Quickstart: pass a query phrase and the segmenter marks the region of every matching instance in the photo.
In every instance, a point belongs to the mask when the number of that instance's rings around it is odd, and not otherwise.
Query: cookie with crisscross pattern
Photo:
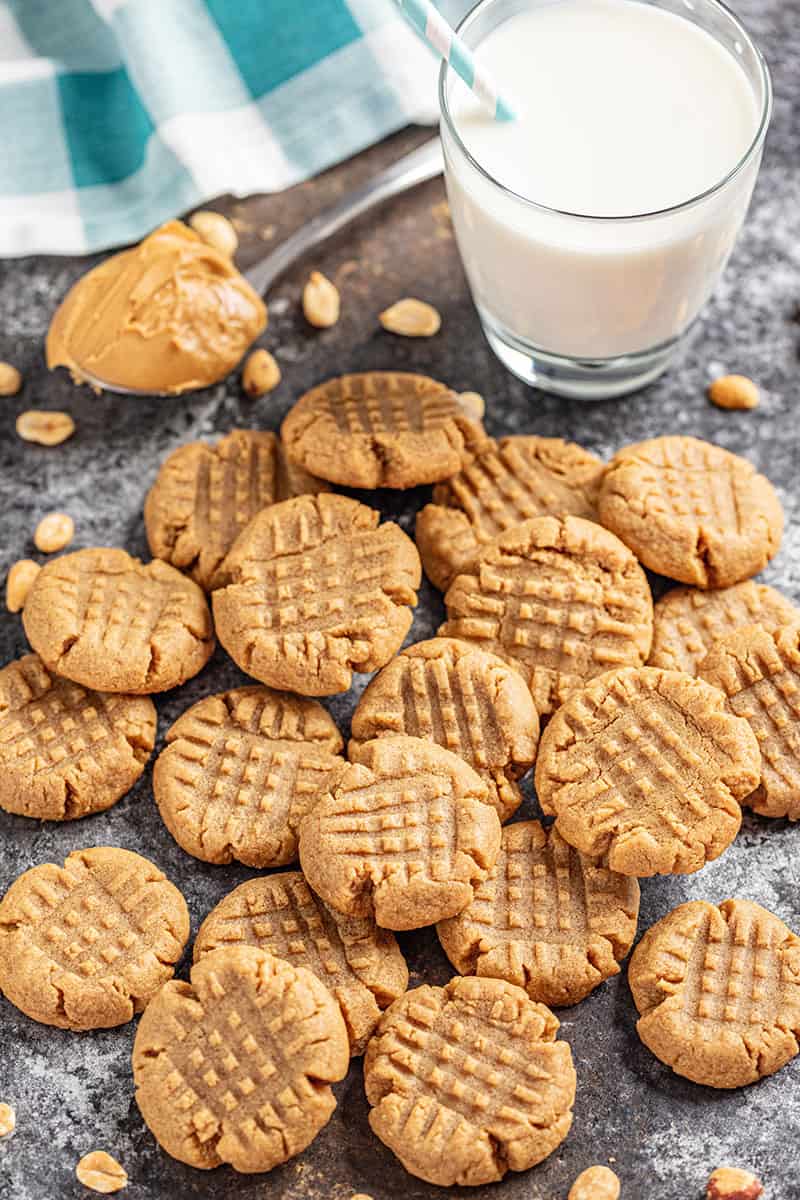
[[[639,904],[639,886],[637,880],[609,871],[569,846],[552,826],[546,831],[539,821],[526,821],[504,827],[500,855],[486,879],[476,886],[473,902],[458,915],[437,924],[437,934],[449,959],[461,974],[500,978],[525,988],[531,999],[555,1006],[575,1004],[606,979],[620,972],[618,964],[629,951],[635,936]]]
[[[185,851],[204,861],[224,864],[234,859],[257,868],[281,866],[296,859],[299,823],[345,764],[339,753],[344,743],[335,724],[320,703],[256,686],[237,689],[203,699],[186,711],[167,732],[165,747],[154,765],[153,790],[164,823]]]
[[[189,935],[189,915],[183,896],[148,859],[129,851],[111,847],[99,847],[72,852],[62,867],[49,863],[30,868],[13,883],[0,903],[0,991],[28,1016],[42,1023],[75,1030],[108,1028],[125,1023],[144,1008],[172,974]]]
[[[300,398],[282,423],[281,434],[289,458],[314,476],[345,486],[369,489],[383,487],[403,489],[445,479],[459,471],[471,448],[486,438],[481,423],[471,416],[457,394],[444,385],[422,375],[389,371],[373,371],[339,377],[317,386]]]
[[[329,907],[312,892],[300,871],[275,874],[244,882],[225,897],[204,920],[194,944],[195,961],[214,949],[235,945],[252,945],[310,971],[326,985],[340,1005],[346,1023],[352,1055],[362,1054],[383,1010],[407,989],[408,969],[395,937],[368,918],[346,916]]]
[[[349,1062],[348,1037],[340,1009],[330,992],[313,974],[252,946],[232,946],[213,950],[193,965],[190,983],[174,981],[163,988],[140,1022],[132,1052],[137,1105],[156,1140],[171,1156],[194,1167],[210,1169],[226,1162],[242,1173],[267,1171],[304,1150],[333,1114],[336,1104],[329,1084],[345,1077]]]
[[[800,819],[800,624],[796,623],[778,631],[769,632],[759,625],[747,626],[718,641],[700,665],[699,674],[726,694],[729,712],[746,719],[757,739],[761,754],[761,780],[755,791],[742,802],[764,816]]]
[[[220,641],[243,670],[270,686],[309,695],[325,695],[348,690],[354,671],[371,671],[384,665],[401,644],[410,627],[421,574],[420,560],[414,544],[395,523],[379,523],[379,513],[347,497],[324,495],[288,500],[260,512],[238,538],[221,569],[226,584],[213,593],[213,609]]]
[[[652,633],[652,600],[647,578],[633,555],[615,535],[596,524],[578,517],[537,517],[509,530],[484,548],[472,571],[456,578],[445,596],[448,620],[439,630],[440,635],[467,640],[505,659],[525,676],[540,715],[547,715],[587,680],[616,666],[642,664],[649,650]]]
[[[141,694],[159,692],[177,686],[198,673],[210,657],[214,644],[212,623],[205,597],[198,585],[158,558],[145,564],[118,548],[91,548],[68,554],[43,565],[26,599],[23,620],[28,639],[49,669],[90,689]]]
[[[705,901],[683,903],[647,931],[631,957],[628,975],[633,997],[640,1015],[636,1030],[646,1046],[677,1073],[697,1083],[718,1088],[733,1088],[747,1085],[782,1068],[800,1049],[800,940],[777,916],[749,900],[731,899],[717,907]]]
[[[381,927],[397,930],[420,928],[461,911],[473,897],[473,884],[484,878],[496,859],[500,845],[500,824],[495,810],[487,801],[487,786],[459,756],[423,739],[401,736],[376,739],[352,750],[353,763],[340,775],[333,788],[300,823],[300,862],[312,889],[336,910],[352,916],[373,916]]]
[[[188,574],[207,591],[216,587],[218,569],[236,538],[256,513],[269,505],[302,494],[313,494],[328,490],[328,485],[287,461],[280,439],[272,432],[235,429],[214,445],[199,441],[180,446],[166,458],[145,501],[144,514],[150,552]]]
[[[516,525],[537,516],[568,514],[596,520],[596,498],[604,466],[601,460],[578,445],[559,439],[525,435],[485,441],[457,474],[434,487],[433,502],[422,509],[416,520],[416,539],[425,571],[435,585],[444,591],[456,576],[470,570],[484,545]]]
[[[753,576],[764,567],[779,549],[783,528],[783,510],[773,487],[747,460],[713,444],[692,437],[676,435],[656,438],[622,448],[613,458],[603,478],[598,501],[600,520],[629,546],[645,566],[678,581],[704,588],[722,588]]]
[[[608,672],[572,695],[553,717],[543,734],[536,769],[536,789],[544,812],[556,816],[556,826],[564,839],[587,856],[602,857],[610,869],[633,876],[693,872],[720,855],[735,838],[741,823],[740,802],[754,789],[760,778],[761,764],[757,740],[746,721],[726,711],[724,693],[702,681],[683,674],[645,667]]]
[[[42,820],[70,820],[109,808],[131,788],[143,771],[154,745],[156,730],[156,709],[148,697],[95,692],[50,673],[37,655],[28,654],[0,670],[0,809]]]
[[[685,587],[673,588],[655,603],[653,640],[648,665],[696,674],[702,661],[718,640],[747,625],[758,624],[771,632],[800,621],[800,611],[773,587],[750,580],[726,588],[706,591]]]
[[[517,782],[534,761],[539,735],[539,719],[530,693],[520,674],[495,655],[484,652],[472,644],[438,636],[407,648],[384,667],[363,693],[352,719],[353,746],[377,737],[401,734],[428,739],[463,757],[486,783],[490,799],[502,821],[510,818],[523,800]]]
[[[371,1105],[370,1124],[377,1136],[394,1152],[409,1172],[438,1186],[479,1185],[501,1179],[508,1170],[524,1171],[553,1153],[571,1127],[576,1081],[569,1044],[555,1039],[560,1024],[546,1006],[532,1002],[521,988],[497,979],[455,978],[445,988],[422,986],[407,993],[388,1009],[367,1049],[364,1068],[366,1094]]]

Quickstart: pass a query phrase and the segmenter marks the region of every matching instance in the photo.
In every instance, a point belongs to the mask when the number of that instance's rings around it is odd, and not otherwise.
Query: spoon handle
[[[244,274],[255,290],[263,296],[276,279],[307,252],[332,236],[349,223],[379,204],[407,190],[440,174],[444,168],[440,140],[436,136],[379,173],[364,185],[318,215],[298,230],[273,251],[249,267]]]

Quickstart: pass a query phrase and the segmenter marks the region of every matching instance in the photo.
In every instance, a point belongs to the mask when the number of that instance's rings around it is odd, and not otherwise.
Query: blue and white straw
[[[500,93],[493,80],[430,0],[396,0],[397,4],[406,15],[415,29],[425,40],[433,50],[443,57],[498,121],[510,121],[515,119],[515,112]]]

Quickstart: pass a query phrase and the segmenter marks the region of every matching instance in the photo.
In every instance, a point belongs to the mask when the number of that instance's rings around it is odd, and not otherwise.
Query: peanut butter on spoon
[[[87,379],[125,390],[174,394],[210,386],[229,373],[268,324],[265,304],[227,257],[207,244],[182,222],[171,221],[153,232],[135,247],[114,255],[79,279],[56,310],[47,336],[46,349],[48,367],[67,366],[78,382]]]

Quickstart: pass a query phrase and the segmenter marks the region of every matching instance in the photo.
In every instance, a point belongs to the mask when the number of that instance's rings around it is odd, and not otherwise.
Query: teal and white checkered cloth
[[[134,241],[161,222],[222,193],[244,194],[281,190],[345,158],[411,121],[435,119],[435,60],[389,0],[0,0],[0,257],[45,252],[77,254]],[[469,7],[468,0],[440,0],[439,7],[453,20]]]

